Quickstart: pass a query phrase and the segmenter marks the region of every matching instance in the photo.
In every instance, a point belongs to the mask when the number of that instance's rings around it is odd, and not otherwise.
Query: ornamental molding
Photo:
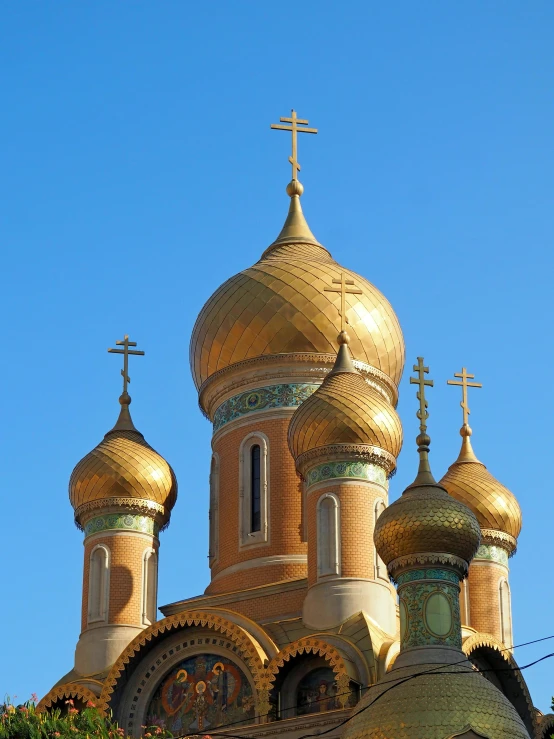
[[[309,382],[291,382],[264,386],[235,395],[227,399],[218,406],[213,415],[213,428],[215,433],[225,425],[238,419],[248,417],[253,414],[274,409],[295,408],[300,405],[318,389],[319,383]]]
[[[324,483],[335,480],[352,480],[362,482],[369,482],[377,484],[381,486],[387,490],[387,478],[385,470],[379,465],[363,461],[349,461],[342,460],[327,462],[310,468],[305,476],[307,489],[319,483]]]
[[[349,698],[348,691],[350,680],[345,661],[338,649],[323,640],[312,637],[304,637],[288,645],[275,656],[268,664],[263,679],[260,683],[260,701],[266,700],[269,706],[269,694],[273,686],[278,674],[285,664],[298,655],[307,654],[324,657],[329,663],[334,672],[337,685],[337,697],[342,708],[346,708]]]
[[[440,564],[453,567],[460,575],[462,579],[468,576],[468,563],[460,557],[446,553],[424,552],[403,556],[395,559],[388,563],[388,570],[392,579],[397,583],[396,575],[403,570],[413,566]]]
[[[188,611],[164,618],[146,629],[136,636],[122,653],[112,667],[105,681],[98,703],[99,710],[105,714],[109,710],[112,697],[126,671],[128,665],[140,657],[142,651],[146,645],[166,633],[179,629],[198,626],[220,632],[236,645],[242,658],[249,667],[256,689],[265,675],[264,662],[268,658],[260,646],[255,643],[246,630],[218,614],[213,614],[206,611]]]
[[[296,465],[304,479],[313,467],[326,462],[340,462],[344,461],[355,462],[365,462],[382,467],[387,474],[388,478],[392,477],[396,468],[396,459],[392,454],[376,446],[359,444],[332,444],[315,448],[300,455],[296,460]]]
[[[524,698],[527,708],[529,718],[535,729],[537,729],[538,721],[535,709],[527,686],[519,668],[509,649],[492,635],[484,633],[476,633],[465,640],[462,646],[462,650],[469,660],[472,654],[482,648],[492,650],[498,654],[496,656],[506,662],[509,668],[509,674],[513,676],[516,680]],[[527,722],[520,716],[528,728]]]
[[[59,686],[52,688],[41,700],[37,705],[36,712],[43,712],[52,708],[54,704],[61,700],[79,699],[86,703],[91,702],[97,705],[98,698],[89,688],[77,683],[66,683]]]
[[[541,739],[548,739],[548,735],[547,732],[554,732],[554,714],[550,714],[540,715],[535,714],[536,718],[536,724],[538,731],[537,736]]]
[[[275,379],[284,374],[299,376],[320,376],[320,381],[330,372],[336,360],[336,353],[324,353],[294,352],[292,353],[268,354],[240,361],[213,373],[203,382],[198,391],[200,408],[205,417],[210,418],[214,404],[226,393],[252,382],[252,377],[244,378],[244,373],[253,370],[267,368],[265,376]],[[354,360],[354,365],[370,385],[377,390],[396,408],[398,400],[398,388],[391,378],[382,371],[359,360]]]
[[[129,497],[113,497],[88,502],[80,506],[75,510],[74,517],[77,528],[83,531],[90,519],[95,517],[94,514],[101,510],[107,515],[123,510],[125,514],[136,514],[142,516],[147,516],[157,519],[164,523],[159,530],[165,530],[169,523],[169,515],[164,506],[149,500]]]
[[[155,520],[150,516],[139,515],[127,513],[124,514],[116,513],[90,518],[84,526],[85,537],[90,536],[108,531],[121,531],[142,533],[156,537],[159,531],[159,526]]]
[[[517,540],[512,536],[499,530],[482,528],[481,531],[482,538],[481,543],[493,545],[501,547],[507,551],[509,557],[511,557],[517,552]]]

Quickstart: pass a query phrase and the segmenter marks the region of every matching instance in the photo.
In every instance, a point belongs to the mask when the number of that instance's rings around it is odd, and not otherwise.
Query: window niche
[[[382,579],[389,583],[389,577],[386,565],[378,554],[376,547],[374,547],[374,573],[375,579]],[[374,512],[374,530],[376,525],[376,524],[379,517],[384,511],[386,507],[384,502],[382,499],[378,499],[375,503]]]
[[[90,556],[89,571],[88,606],[88,623],[104,622],[108,621],[109,594],[109,577],[110,555],[109,549],[106,545],[100,544],[93,548]]]
[[[213,453],[211,462],[209,482],[210,498],[209,521],[209,552],[208,554],[210,567],[216,563],[219,557],[219,495],[220,473],[220,461],[218,453]]]
[[[145,626],[150,625],[157,620],[157,586],[158,570],[157,555],[154,549],[150,548],[144,552],[143,559],[142,607],[142,621]]]
[[[254,432],[245,437],[241,444],[239,452],[239,494],[240,516],[240,548],[268,543],[269,539],[269,440],[262,432]]]
[[[322,496],[317,503],[317,570],[318,578],[323,578],[331,576],[340,576],[340,505],[338,497],[329,493]]]

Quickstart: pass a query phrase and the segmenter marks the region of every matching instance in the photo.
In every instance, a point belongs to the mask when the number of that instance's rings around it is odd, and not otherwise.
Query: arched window
[[[511,598],[509,585],[507,580],[503,578],[500,580],[499,587],[500,603],[501,625],[501,634],[503,643],[508,647],[512,648],[512,631],[511,608]]]
[[[90,556],[89,573],[88,606],[88,622],[108,621],[109,579],[109,549],[104,545],[97,545],[92,551]]]
[[[256,444],[251,447],[250,453],[251,461],[251,469],[250,473],[251,477],[250,488],[251,492],[250,501],[250,532],[253,533],[261,531],[261,452],[260,445]]]
[[[241,444],[239,452],[239,491],[240,513],[240,546],[245,547],[268,542],[269,538],[269,517],[268,513],[269,505],[269,445],[267,437],[260,432],[255,432],[248,435]]]
[[[319,500],[317,506],[317,568],[319,577],[333,576],[340,575],[340,533],[339,510],[339,502],[336,496],[331,494],[325,494]]]
[[[209,481],[210,489],[209,531],[209,563],[211,567],[217,561],[219,554],[219,455],[214,453],[211,460],[210,477]]]
[[[377,552],[377,550],[374,546],[374,559],[375,565],[374,569],[375,573],[375,579],[379,578],[388,581],[389,579],[387,569],[383,561]],[[374,520],[376,524],[379,517],[385,509],[385,504],[383,500],[380,499],[376,501],[374,511]]]
[[[157,576],[158,572],[157,563],[157,555],[154,549],[149,548],[144,552],[143,561],[142,607],[142,620],[144,625],[150,625],[156,621],[157,609]]]

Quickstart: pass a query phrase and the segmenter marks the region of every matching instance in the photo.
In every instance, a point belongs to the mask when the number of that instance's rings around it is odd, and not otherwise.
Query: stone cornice
[[[443,565],[451,567],[459,574],[461,578],[466,578],[468,571],[468,563],[464,560],[452,554],[436,552],[423,552],[404,556],[395,559],[388,563],[388,570],[391,577],[396,581],[396,576],[402,571],[412,566],[429,565]]]
[[[142,516],[147,516],[155,520],[160,526],[160,530],[165,529],[169,522],[169,515],[166,510],[162,505],[149,500],[136,498],[124,497],[114,497],[92,501],[84,504],[75,510],[75,521],[76,525],[80,530],[84,530],[88,521],[100,514],[110,515],[119,513],[124,514],[134,514]]]
[[[507,551],[509,557],[511,557],[517,552],[517,540],[512,536],[499,530],[489,529],[481,529],[482,538],[481,543],[501,547]]]
[[[335,444],[319,447],[304,453],[297,458],[295,465],[305,479],[311,469],[321,464],[346,461],[351,462],[364,462],[378,466],[384,469],[388,477],[391,477],[396,469],[396,460],[390,453],[378,447],[359,444]]]
[[[211,419],[216,408],[227,398],[248,386],[255,388],[258,382],[262,385],[277,382],[285,377],[312,382],[321,382],[331,370],[336,360],[336,354],[300,352],[260,356],[238,362],[214,373],[203,383],[199,390],[199,405],[205,416]],[[389,403],[396,407],[398,400],[398,389],[394,382],[382,371],[366,363],[355,360],[354,364],[370,385],[383,395]]]

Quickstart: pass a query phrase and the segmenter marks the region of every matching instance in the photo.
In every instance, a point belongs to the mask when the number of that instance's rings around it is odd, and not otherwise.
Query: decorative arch
[[[465,640],[461,648],[466,656],[476,662],[481,658],[490,664],[501,685],[502,691],[515,708],[531,736],[535,736],[536,723],[535,716],[535,711],[528,688],[515,660],[509,650],[500,642],[491,635],[477,633]],[[506,671],[502,672],[503,667]]]
[[[269,707],[269,694],[281,669],[294,657],[304,654],[311,654],[325,658],[329,663],[336,677],[337,688],[340,696],[339,702],[346,704],[348,699],[347,694],[351,679],[345,660],[337,648],[318,638],[310,637],[304,637],[288,645],[275,656],[269,663],[260,686],[263,691],[263,699],[267,700],[267,704]]]
[[[93,702],[96,706],[99,701],[98,697],[88,688],[77,683],[66,683],[51,689],[41,700],[37,705],[36,712],[43,712],[48,710],[55,706],[59,701],[72,700],[80,700],[84,703]]]
[[[98,708],[105,714],[109,709],[114,693],[124,686],[126,667],[139,658],[161,639],[165,633],[180,629],[197,626],[205,627],[221,633],[237,646],[240,655],[250,669],[255,687],[259,691],[260,684],[265,674],[264,662],[268,659],[263,650],[244,629],[220,615],[204,611],[186,611],[163,619],[140,633],[126,648],[112,667],[105,681],[103,689],[98,702]]]
[[[554,732],[554,714],[545,714],[537,717],[537,735],[538,739],[548,739]]]

